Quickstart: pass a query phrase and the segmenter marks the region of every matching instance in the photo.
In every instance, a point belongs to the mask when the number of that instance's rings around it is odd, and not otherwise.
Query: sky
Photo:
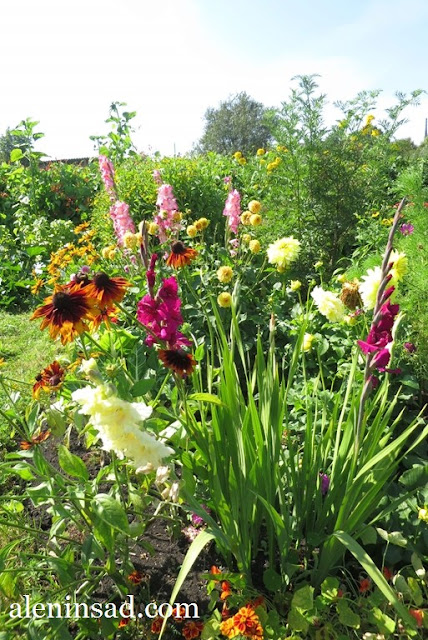
[[[415,89],[428,89],[428,2],[424,0],[260,0],[157,0],[0,0],[2,31],[0,41],[0,134],[27,118],[39,121],[38,130],[46,134],[36,147],[52,158],[70,158],[94,155],[94,145],[88,136],[106,134],[110,129],[106,122],[112,101],[126,102],[128,110],[136,111],[133,140],[138,151],[146,153],[183,154],[191,150],[203,133],[205,111],[243,90],[267,107],[278,107],[288,99],[297,74],[318,74],[319,91],[327,95],[326,124],[332,124],[341,116],[332,103],[337,100],[349,100],[364,90],[381,90],[376,117],[382,117],[385,108],[394,104],[396,91],[407,93]],[[396,137],[411,137],[417,144],[423,140],[428,108],[428,95],[423,95],[420,107],[409,107],[404,114],[410,121],[399,130]]]

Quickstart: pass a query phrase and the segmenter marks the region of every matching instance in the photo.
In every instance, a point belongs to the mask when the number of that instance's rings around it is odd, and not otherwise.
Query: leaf
[[[88,480],[89,476],[88,471],[83,461],[77,456],[70,452],[68,448],[64,445],[60,444],[58,448],[58,458],[60,467],[62,468],[64,472],[73,477],[80,478],[78,479]]]
[[[379,609],[379,608],[375,607],[369,612],[368,617],[369,621],[376,625],[381,633],[387,635],[391,635],[395,630],[395,621],[391,618],[385,614]]]
[[[205,351],[204,344],[202,344],[198,346],[194,353],[194,357],[197,362],[199,362],[203,360]]]
[[[409,545],[407,540],[401,533],[397,531],[389,533],[384,530],[380,528],[376,528],[377,531],[382,538],[392,544],[405,548]]]
[[[336,607],[338,613],[339,621],[346,626],[357,629],[360,627],[360,617],[354,613],[345,600],[340,599],[337,603]]]
[[[324,598],[328,600],[333,600],[337,597],[339,585],[339,581],[333,577],[329,577],[324,580],[321,585],[321,593]]]
[[[141,396],[145,394],[152,389],[156,382],[156,378],[149,378],[147,379],[142,379],[136,382],[131,389],[131,393],[134,397]]]
[[[365,545],[370,544],[376,544],[377,539],[377,535],[375,527],[369,526],[364,529],[364,530],[360,536],[360,538],[361,542]]]
[[[21,159],[23,156],[24,155],[21,149],[17,148],[16,148],[12,150],[10,154],[10,160],[11,162],[15,162]]]
[[[278,592],[281,588],[282,584],[282,580],[280,575],[272,568],[268,568],[263,574],[263,582],[265,586],[269,591],[274,592]]]
[[[90,503],[95,517],[95,521],[102,521],[114,529],[122,533],[129,533],[129,523],[125,512],[123,508],[116,499],[106,494],[97,494]]]
[[[307,611],[313,608],[313,596],[314,588],[308,585],[306,585],[295,592],[293,596],[291,606],[296,608],[301,609]]]
[[[43,254],[46,250],[47,249],[43,246],[32,246],[25,249],[28,256],[32,257],[37,256]]]
[[[404,472],[399,479],[399,482],[403,485],[409,490],[414,489],[420,486],[426,486],[428,482],[428,464],[426,465],[415,465],[410,469]]]
[[[208,393],[196,393],[189,396],[189,400],[197,400],[195,401],[205,402],[218,405],[221,406],[225,406],[218,397],[212,394]]]
[[[308,631],[309,625],[306,619],[298,609],[291,608],[288,615],[288,623],[290,627],[293,631],[306,633]]]

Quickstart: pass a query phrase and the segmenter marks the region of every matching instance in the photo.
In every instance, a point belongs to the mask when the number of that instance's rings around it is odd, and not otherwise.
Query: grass
[[[40,321],[30,322],[30,312],[12,313],[0,310],[0,360],[4,359],[3,365],[0,369],[0,373],[9,389],[20,394],[19,403],[23,410],[31,399],[32,395],[31,391],[35,375],[55,358],[59,347],[49,337],[48,333],[39,331]],[[10,426],[5,419],[0,416],[0,443],[4,443],[9,439]],[[0,385],[0,406],[4,409],[10,403],[3,388]]]

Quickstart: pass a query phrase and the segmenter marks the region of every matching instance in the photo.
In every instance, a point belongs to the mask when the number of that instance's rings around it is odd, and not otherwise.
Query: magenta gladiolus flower
[[[410,235],[414,232],[414,227],[412,224],[408,223],[405,223],[401,225],[399,229],[400,233],[405,236]]]
[[[240,221],[241,210],[240,209],[240,201],[241,197],[239,192],[235,189],[230,191],[226,200],[225,206],[222,214],[228,218],[228,223],[229,227],[234,234],[238,233],[237,232]]]

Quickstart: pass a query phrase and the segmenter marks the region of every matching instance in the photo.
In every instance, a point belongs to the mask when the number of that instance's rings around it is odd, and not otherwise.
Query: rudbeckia
[[[86,289],[74,289],[67,291],[65,287],[59,287],[52,296],[46,297],[44,305],[38,308],[32,315],[31,320],[38,318],[43,318],[40,328],[42,330],[49,326],[50,335],[53,340],[60,334],[62,345],[70,342],[78,335],[84,332],[88,328],[85,322],[86,319],[91,318],[96,314],[94,311],[95,301],[88,297]]]
[[[20,448],[23,450],[28,450],[32,448],[34,446],[40,444],[46,440],[51,434],[50,430],[40,432],[38,436],[33,436],[30,441],[21,441],[20,444]]]
[[[195,259],[197,255],[197,251],[191,248],[186,247],[181,241],[175,241],[171,246],[171,252],[167,259],[166,264],[175,268],[179,268],[186,265],[190,264],[191,261]]]
[[[162,349],[157,352],[160,359],[166,367],[171,369],[180,376],[184,377],[191,374],[196,366],[196,362],[192,354],[187,353],[180,349]]]
[[[100,307],[111,307],[114,302],[119,302],[123,299],[127,287],[131,286],[127,280],[121,277],[110,278],[106,273],[98,272],[91,282],[86,286],[85,290],[88,296],[97,300]]]
[[[59,365],[58,361],[54,361],[40,372],[36,377],[36,381],[33,387],[33,396],[38,399],[41,389],[48,392],[58,390],[64,380],[65,370]]]

